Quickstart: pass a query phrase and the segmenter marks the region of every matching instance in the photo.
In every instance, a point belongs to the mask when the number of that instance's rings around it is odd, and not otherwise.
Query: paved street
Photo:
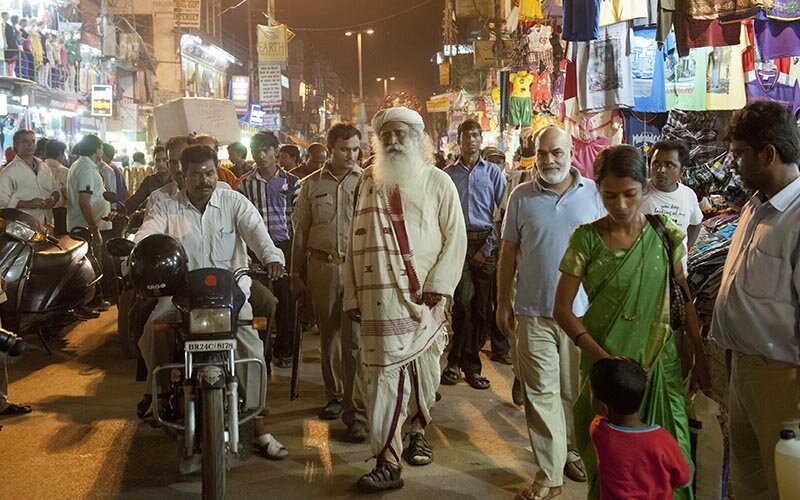
[[[200,477],[197,473],[182,477],[177,474],[176,444],[164,431],[138,422],[134,408],[144,389],[134,381],[135,361],[122,359],[115,335],[115,309],[92,321],[75,325],[52,344],[56,352],[49,357],[31,337],[29,351],[10,368],[10,400],[32,404],[35,412],[25,417],[0,420],[0,449],[4,454],[0,471],[0,499],[200,499]],[[440,389],[444,398],[434,409],[434,423],[427,431],[436,459],[431,466],[404,468],[405,489],[383,495],[358,495],[365,498],[470,499],[513,499],[517,490],[528,484],[534,472],[523,412],[510,402],[511,368],[486,361],[484,373],[493,382],[491,391],[476,391],[464,384]],[[345,429],[341,422],[328,423],[315,418],[323,401],[317,335],[306,335],[300,400],[288,402],[289,369],[274,371],[270,386],[270,421],[274,434],[290,451],[289,459],[276,463],[256,457],[228,472],[228,499],[275,499],[352,498],[358,494],[354,482],[372,467],[368,445],[344,443]],[[586,487],[567,481],[562,500],[583,498]]]

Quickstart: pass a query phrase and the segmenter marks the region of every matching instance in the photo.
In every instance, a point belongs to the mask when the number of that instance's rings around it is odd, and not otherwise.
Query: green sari
[[[656,231],[647,222],[635,243],[628,249],[609,250],[592,224],[582,225],[575,230],[560,266],[561,272],[580,278],[589,299],[590,306],[582,321],[588,332],[609,355],[625,356],[640,362],[649,372],[649,382],[640,410],[642,422],[661,425],[675,437],[691,467],[690,439],[680,361],[672,330],[669,325],[669,307],[668,278],[673,269],[667,265],[667,253]],[[590,403],[590,389],[588,375],[593,361],[584,355],[581,362],[581,377],[579,395],[574,407],[576,445],[586,465],[590,489],[588,499],[599,499],[596,455],[588,433],[593,414]],[[661,215],[673,248],[677,250],[672,257],[675,263],[687,253],[683,241],[684,233],[668,218]],[[674,490],[674,499],[688,500],[694,498],[690,487]]]

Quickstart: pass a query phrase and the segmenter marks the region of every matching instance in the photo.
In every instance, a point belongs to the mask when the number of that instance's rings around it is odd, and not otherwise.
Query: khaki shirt
[[[342,179],[337,179],[331,172],[329,163],[322,168],[305,178],[293,214],[295,233],[302,231],[306,234],[307,248],[322,251],[332,256],[344,257],[347,251],[353,218],[354,192],[362,174],[362,168],[356,167]]]

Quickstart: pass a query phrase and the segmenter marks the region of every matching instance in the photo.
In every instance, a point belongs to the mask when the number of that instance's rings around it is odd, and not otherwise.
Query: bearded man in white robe
[[[361,323],[361,337],[363,342],[371,448],[377,460],[376,467],[358,481],[359,488],[366,491],[378,491],[403,487],[401,456],[410,465],[428,465],[434,458],[424,434],[440,379],[440,358],[447,343],[446,303],[458,284],[467,246],[465,224],[458,194],[454,184],[447,175],[433,166],[430,141],[424,133],[424,124],[419,114],[407,108],[395,107],[378,112],[372,122],[376,135],[373,146],[377,156],[374,165],[365,171],[356,192],[355,211],[347,263],[344,305],[350,318]],[[402,428],[407,419],[410,426],[408,446],[404,450]]]

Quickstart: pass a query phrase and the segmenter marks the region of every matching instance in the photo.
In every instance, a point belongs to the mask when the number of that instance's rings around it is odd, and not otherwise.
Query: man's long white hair
[[[424,168],[433,168],[434,163],[433,146],[430,139],[421,127],[410,126],[405,145],[397,144],[387,147],[383,143],[378,133],[372,137],[372,146],[376,156],[372,169],[376,184],[391,188],[395,187],[406,188],[413,187],[419,179]]]

